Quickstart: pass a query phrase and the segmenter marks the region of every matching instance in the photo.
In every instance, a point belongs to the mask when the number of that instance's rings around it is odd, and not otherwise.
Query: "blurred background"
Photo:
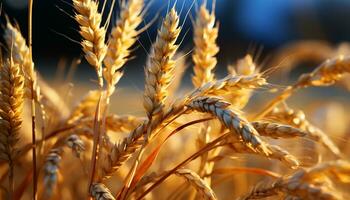
[[[350,18],[350,1],[344,0],[322,1],[314,0],[217,0],[216,7],[217,19],[220,23],[220,35],[218,41],[220,47],[219,60],[222,66],[242,56],[252,48],[258,48],[263,47],[263,55],[267,55],[280,46],[289,42],[302,39],[319,39],[337,43],[350,40],[350,21],[345,19]],[[71,17],[73,13],[70,0],[51,0],[47,1],[37,0],[34,4],[33,42],[34,60],[38,63],[45,63],[45,67],[40,65],[41,70],[52,70],[61,58],[71,59],[75,57],[79,57],[81,53],[79,45],[66,38],[79,41],[78,28],[75,22]],[[12,18],[17,20],[25,36],[27,28],[27,0],[1,0],[3,12]],[[167,5],[164,0],[154,0],[146,18],[145,23],[149,22],[157,13],[164,15]],[[181,49],[190,50],[192,46],[191,19],[187,18],[182,32],[189,30]],[[155,38],[155,32],[160,20],[157,20],[149,30],[150,40],[146,33],[141,37],[140,41],[145,48],[149,49],[150,41]],[[177,7],[180,12],[183,5],[183,21],[185,14],[191,8],[192,0],[178,0]],[[143,63],[146,53],[143,49],[139,48],[135,52],[136,57],[132,62],[136,63]],[[118,4],[114,8],[114,22],[118,14]],[[191,15],[194,16],[195,4],[191,10]],[[134,67],[143,68],[143,65]]]
[[[265,64],[269,60],[278,48],[293,41],[310,39],[315,40],[324,40],[334,45],[350,40],[350,13],[350,1],[344,0],[321,1],[315,0],[217,0],[215,9],[220,28],[218,43],[220,47],[219,62],[217,72],[223,76],[226,71],[226,66],[242,57],[248,52],[260,55],[259,62]],[[58,65],[65,65],[69,66],[73,58],[81,57],[81,51],[78,43],[80,39],[76,22],[71,18],[74,14],[71,0],[34,0],[33,31],[33,55],[36,66],[45,77],[53,78],[56,73]],[[156,29],[160,22],[160,16],[147,31],[142,34],[133,54],[134,58],[125,66],[126,74],[120,84],[124,86],[130,86],[143,91],[143,68],[150,45],[156,36]],[[202,2],[199,0],[191,7],[193,0],[177,0],[177,11],[182,10],[182,21],[185,20],[181,38],[185,37],[180,49],[188,53],[193,46],[191,27],[191,17],[185,18],[186,13],[190,10],[190,16],[194,16],[195,7]],[[27,0],[2,0],[2,12],[18,22],[24,35],[27,35]],[[157,14],[164,17],[169,1],[159,0],[153,0],[150,8],[145,19],[145,24],[151,21]],[[86,62],[83,58],[73,79],[90,82],[95,78],[93,69],[87,66]],[[113,11],[112,24],[117,19],[119,9],[117,3]],[[185,83],[190,83],[191,67],[186,72]],[[111,8],[111,0],[106,3]],[[171,6],[175,0],[170,0]],[[208,0],[209,8],[212,2]],[[99,3],[103,5],[103,0]]]

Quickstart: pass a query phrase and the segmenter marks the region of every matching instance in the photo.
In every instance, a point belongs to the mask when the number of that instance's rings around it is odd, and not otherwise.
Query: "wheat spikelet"
[[[218,118],[222,122],[224,126],[228,128],[232,133],[237,135],[239,139],[243,141],[243,143],[253,150],[259,152],[263,154],[268,155],[270,152],[266,146],[267,144],[261,140],[257,131],[251,126],[247,120],[242,117],[239,113],[233,110],[226,108],[230,106],[230,103],[229,103],[217,98],[207,97],[198,97],[191,102],[191,103],[187,105],[191,108],[201,112],[207,112],[212,114]]]
[[[346,73],[350,73],[350,57],[341,55],[337,57],[332,59],[327,60],[323,63],[312,72],[311,73],[302,75],[298,81],[296,85],[300,87],[313,86],[327,86],[333,84],[337,81]]]
[[[209,13],[204,2],[196,14],[196,20],[194,23],[194,45],[195,43],[194,52],[192,57],[194,64],[193,71],[194,69],[194,75],[192,78],[193,85],[196,87],[199,87],[206,83],[214,80],[214,75],[212,71],[215,67],[217,63],[217,60],[215,56],[219,50],[218,46],[216,45],[216,41],[218,34],[218,26],[215,26],[215,13],[213,12]]]
[[[299,137],[303,137],[307,135],[308,134],[304,131],[300,129],[292,127],[292,126],[282,124],[267,122],[263,122],[260,121],[256,122],[251,122],[252,126],[257,130],[260,135],[270,137],[277,139],[278,138],[286,138]]]
[[[81,42],[82,48],[85,54],[85,57],[89,64],[93,66],[97,74],[99,82],[100,87],[104,86],[103,85],[102,72],[102,65],[101,65],[107,51],[107,46],[105,43],[105,39],[106,31],[104,27],[101,27],[101,23],[102,17],[98,10],[98,3],[93,0],[73,0],[73,5],[77,13],[75,16],[75,20],[79,23],[80,27],[80,34],[83,38],[83,41]]]
[[[159,30],[157,38],[155,42],[152,47],[145,70],[146,70],[144,98],[144,102],[143,104],[149,118],[156,115],[160,114],[163,110],[165,100],[168,94],[167,89],[172,79],[173,75],[172,71],[173,71],[175,65],[173,57],[178,47],[175,43],[179,35],[181,28],[179,28],[179,18],[174,8],[172,8],[163,21],[162,25]]]
[[[136,30],[142,21],[142,12],[144,4],[144,0],[129,0],[125,5],[125,0],[121,6],[120,19],[117,21],[117,25],[113,28],[111,32],[111,36],[108,42],[108,48],[106,56],[104,59],[105,68],[104,69],[103,75],[107,83],[108,90],[109,95],[113,93],[115,89],[115,85],[118,81],[122,73],[117,72],[126,62],[129,58],[130,54],[130,48],[133,46],[137,39],[137,35],[140,33]]]
[[[20,72],[20,66],[12,61],[8,61],[0,67],[0,129],[0,133],[1,137],[0,144],[1,155],[0,159],[5,160],[12,164],[15,154],[17,153],[15,146],[19,139],[19,130],[21,126],[22,122],[21,114],[23,109],[24,83],[24,79]]]
[[[92,197],[96,200],[115,200],[115,199],[109,190],[104,184],[98,183],[93,183],[91,187],[91,191],[90,192]]]
[[[194,172],[188,169],[179,169],[174,173],[177,175],[186,179],[197,191],[200,195],[202,200],[203,199],[210,200],[215,200],[217,199],[215,194],[214,192],[206,182],[200,178],[200,176]]]
[[[328,136],[327,134],[326,134],[321,130],[313,125],[307,120],[303,111],[299,110],[294,110],[290,108],[282,109],[275,108],[266,118],[270,118],[278,120],[284,123],[286,123],[305,131],[307,133],[306,137],[318,142],[320,142],[327,148],[336,155],[340,156],[340,151],[338,148]]]

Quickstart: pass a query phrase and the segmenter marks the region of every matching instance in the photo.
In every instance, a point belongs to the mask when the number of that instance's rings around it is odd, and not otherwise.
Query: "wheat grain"
[[[107,51],[107,46],[105,43],[105,38],[106,32],[105,27],[101,27],[102,16],[98,11],[98,3],[93,0],[73,0],[73,5],[77,13],[75,16],[75,20],[79,23],[80,27],[80,34],[83,38],[83,41],[81,43],[82,48],[85,54],[85,57],[89,64],[93,66],[96,72],[98,77],[99,85],[101,87],[103,86],[102,69],[102,65],[101,65]]]
[[[191,108],[201,112],[207,112],[212,114],[218,118],[223,124],[226,127],[242,141],[246,145],[253,150],[261,153],[267,155],[270,153],[267,147],[266,148],[266,143],[261,140],[257,131],[250,125],[248,121],[241,116],[238,112],[228,108],[231,104],[218,98],[206,97],[198,97],[191,102],[191,103],[187,105]]]
[[[172,8],[163,21],[162,25],[159,30],[157,38],[155,42],[152,46],[151,52],[149,56],[147,64],[145,68],[146,72],[145,82],[144,101],[144,107],[149,118],[161,114],[163,110],[165,100],[168,94],[167,89],[172,79],[173,75],[172,71],[173,71],[175,65],[173,57],[178,47],[175,43],[179,35],[181,28],[179,28],[179,18],[174,8]]]
[[[200,178],[200,176],[194,172],[188,169],[178,169],[175,173],[175,174],[184,178],[200,193],[201,199],[214,200],[216,200],[217,199],[215,194],[214,192],[206,182]]]
[[[217,64],[217,60],[215,56],[219,50],[218,46],[216,45],[216,41],[218,34],[218,27],[215,23],[215,13],[207,10],[205,3],[204,2],[197,12],[196,16],[196,20],[194,23],[194,52],[192,57],[194,64],[193,70],[195,75],[192,78],[193,85],[196,87],[199,87],[206,83],[214,80],[213,70]]]
[[[130,54],[130,48],[133,46],[137,39],[139,32],[136,30],[142,21],[142,12],[144,4],[144,0],[129,0],[126,4],[124,0],[122,6],[121,4],[120,18],[117,22],[117,25],[113,28],[111,32],[111,36],[108,41],[108,48],[106,56],[104,59],[105,69],[104,67],[103,75],[107,83],[107,91],[109,96],[113,93],[115,89],[115,85],[120,78],[122,72],[117,72],[126,62],[129,58]]]

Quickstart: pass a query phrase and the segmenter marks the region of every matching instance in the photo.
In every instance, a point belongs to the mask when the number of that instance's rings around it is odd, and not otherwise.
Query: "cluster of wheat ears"
[[[107,34],[111,14],[109,10],[106,22],[102,21],[102,15],[107,7],[94,0],[73,0],[74,18],[79,25],[84,57],[97,73],[97,89],[91,91],[72,109],[55,90],[46,84],[35,69],[31,51],[31,30],[27,42],[17,25],[8,20],[4,22],[4,39],[7,47],[0,64],[0,172],[1,194],[3,199],[82,199],[91,198],[99,200],[126,199],[229,199],[237,198],[248,199],[270,198],[297,199],[349,199],[350,175],[349,148],[332,139],[332,134],[322,130],[308,121],[303,110],[289,107],[285,101],[297,91],[312,86],[327,86],[344,81],[350,69],[349,47],[332,48],[327,44],[316,42],[301,42],[282,49],[276,57],[284,58],[292,54],[283,66],[290,69],[303,59],[326,60],[312,71],[301,75],[294,84],[284,86],[268,83],[267,78],[274,70],[261,71],[250,54],[228,67],[228,76],[219,79],[213,72],[217,64],[217,55],[219,48],[216,43],[219,27],[215,17],[214,6],[207,5],[206,1],[194,7],[197,13],[192,17],[194,50],[187,54],[178,53],[182,20],[175,8],[170,6],[158,29],[157,36],[150,50],[145,68],[145,80],[143,98],[144,116],[123,116],[110,113],[110,108],[115,102],[110,100],[123,73],[123,67],[132,55],[132,49],[141,33],[149,26],[141,26],[150,5],[142,0],[124,0],[120,2],[119,17]],[[192,91],[177,98],[175,93],[184,69],[183,58],[190,54],[193,62]],[[278,93],[267,104],[252,112],[243,112],[253,93],[258,90],[262,93]],[[31,28],[31,16],[28,24]],[[29,128],[22,128],[27,123]]]

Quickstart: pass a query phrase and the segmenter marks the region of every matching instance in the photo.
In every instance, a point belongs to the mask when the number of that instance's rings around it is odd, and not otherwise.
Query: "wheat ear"
[[[306,118],[306,117],[303,111],[299,110],[294,110],[290,108],[281,109],[275,108],[271,113],[267,115],[267,118],[271,118],[291,125],[305,131],[306,133],[306,137],[318,142],[319,142],[328,149],[334,154],[338,156],[341,154],[339,149],[334,142],[330,139],[326,133],[325,133],[320,129],[311,124]]]
[[[201,179],[199,175],[192,171],[188,169],[179,169],[174,173],[177,175],[186,179],[197,191],[200,195],[202,200],[203,199],[210,200],[215,200],[217,199],[215,194],[214,192],[206,182],[202,179]]]
[[[66,140],[66,145],[70,148],[71,148],[74,155],[78,158],[80,158],[81,154],[81,152],[85,151],[85,145],[82,139],[77,135],[73,134],[74,135],[70,135]]]
[[[104,67],[103,75],[107,83],[107,91],[109,96],[114,92],[116,83],[118,82],[122,73],[118,71],[126,62],[129,58],[130,54],[130,48],[133,46],[137,39],[139,32],[136,30],[142,21],[142,12],[144,4],[144,0],[130,0],[125,4],[124,0],[121,6],[120,18],[117,22],[117,25],[113,28],[111,32],[111,36],[108,41],[108,47],[106,56],[104,59],[105,69]]]
[[[66,137],[60,138],[56,141],[55,145],[51,148],[46,158],[43,170],[44,170],[44,176],[45,196],[46,198],[50,198],[52,194],[55,189],[58,177],[59,167],[59,166],[61,162],[64,150],[63,148],[65,144],[66,145],[70,148],[71,148],[74,155],[78,158],[80,158],[81,152],[85,150],[85,145],[78,135],[73,134]]]
[[[269,122],[264,122],[258,121],[260,122],[251,122],[252,126],[258,131],[260,135],[269,137],[277,139],[278,138],[286,138],[299,137],[303,137],[307,135],[308,134],[304,131],[300,129],[292,127],[292,126],[282,124]]]
[[[136,150],[139,149],[144,142],[143,137],[147,130],[147,124],[148,122],[146,121],[133,130],[129,135],[120,141],[115,144],[110,144],[109,148],[109,152],[110,152],[107,156],[106,160],[103,163],[101,167],[102,169],[102,178],[107,178],[119,168],[123,163],[127,161]]]
[[[272,191],[268,194],[275,195],[283,192],[287,199],[293,197],[300,199],[308,199],[312,200],[321,199],[330,200],[343,199],[339,193],[333,188],[329,178],[333,177],[343,182],[349,182],[350,172],[350,166],[349,162],[341,160],[335,161],[330,161],[318,164],[308,169],[300,169],[295,172],[289,176],[280,178],[272,183],[270,187],[264,188],[258,187],[244,199],[252,199],[261,197],[257,194],[262,194],[266,191]]]
[[[100,183],[93,183],[90,190],[91,196],[96,200],[115,200],[115,199],[109,190],[104,184]]]
[[[164,102],[168,94],[167,89],[173,77],[173,71],[175,64],[173,57],[178,47],[175,43],[179,35],[181,29],[179,26],[179,18],[174,8],[172,8],[163,21],[161,26],[158,31],[158,35],[156,40],[152,47],[145,69],[146,73],[145,82],[144,101],[143,105],[149,118],[162,113],[164,105]]]
[[[61,158],[63,151],[62,147],[58,147],[60,148],[55,148],[51,149],[46,158],[44,168],[44,178],[45,194],[46,198],[50,197],[55,188],[57,181],[58,177],[57,176],[59,169],[59,165],[61,161]]]
[[[194,69],[194,75],[192,78],[193,85],[196,87],[199,87],[206,83],[214,80],[213,70],[217,64],[217,60],[215,56],[218,52],[219,48],[216,43],[216,40],[218,36],[218,27],[215,23],[215,13],[207,10],[205,3],[203,3],[196,15],[196,20],[194,23],[194,52],[192,57],[194,64],[193,71]]]
[[[291,154],[287,151],[276,145],[269,145],[268,148],[271,153],[267,156],[266,157],[270,159],[275,159],[280,161],[290,168],[297,168],[300,164],[297,158]],[[258,152],[255,152],[250,148],[240,142],[231,139],[228,144],[230,146],[229,147],[237,153],[242,153],[255,154]]]
[[[20,69],[19,65],[10,60],[8,61],[0,67],[0,134],[0,159],[7,161],[10,169],[9,174],[9,180],[10,198],[13,198],[14,184],[13,180],[14,172],[14,160],[18,152],[16,148],[16,145],[19,139],[19,130],[21,126],[22,122],[21,114],[23,109],[24,83],[24,78],[20,73]]]
[[[98,12],[98,3],[93,0],[73,0],[73,5],[77,13],[75,16],[75,20],[79,23],[80,27],[80,34],[83,38],[83,41],[81,43],[82,48],[85,54],[85,57],[89,64],[93,66],[96,72],[98,77],[99,85],[101,87],[103,86],[102,67],[102,62],[104,58],[107,51],[107,46],[105,43],[105,38],[106,32],[105,27],[101,26],[102,15]]]
[[[230,105],[230,103],[226,102],[221,99],[212,97],[198,97],[188,104],[187,106],[200,112],[205,112],[210,113],[219,119],[223,124],[227,128],[231,131],[234,136],[239,138],[242,142],[254,151],[259,152],[266,155],[271,154],[267,147],[267,144],[261,140],[259,134],[249,122],[242,116],[238,112],[228,108]]]
[[[42,116],[44,117],[45,115],[44,109],[40,101],[41,97],[40,88],[37,83],[37,77],[36,72],[34,69],[34,64],[32,58],[31,45],[32,39],[31,41],[32,27],[31,25],[32,21],[32,8],[33,0],[29,0],[29,5],[28,7],[29,15],[28,19],[29,23],[28,27],[29,43],[29,48],[26,44],[25,40],[22,35],[19,29],[12,26],[12,25],[8,20],[5,33],[5,39],[7,43],[9,48],[12,49],[12,54],[14,58],[14,62],[20,64],[25,78],[25,96],[31,99],[31,105],[32,137],[32,143],[33,147],[32,151],[33,169],[33,199],[36,199],[37,191],[37,177],[36,170],[37,166],[36,145],[36,102],[38,102],[41,107]],[[42,132],[42,137],[44,137],[44,132]]]
[[[234,93],[238,90],[243,89],[255,89],[267,85],[266,79],[260,74],[255,74],[246,76],[245,75],[239,76],[233,75],[229,75],[222,79],[215,81],[209,82],[198,88],[192,92],[189,96],[189,98],[192,98],[198,96],[211,95],[215,95],[219,96],[222,95],[226,95]]]
[[[287,87],[284,91],[274,99],[264,108],[255,116],[255,119],[260,119],[266,115],[275,107],[281,102],[285,100],[291,96],[294,92],[302,88],[313,86],[328,86],[335,83],[337,81],[345,74],[350,72],[350,56],[344,56],[342,55],[335,58],[326,61],[320,65],[312,72],[301,75],[297,82],[291,86]]]

